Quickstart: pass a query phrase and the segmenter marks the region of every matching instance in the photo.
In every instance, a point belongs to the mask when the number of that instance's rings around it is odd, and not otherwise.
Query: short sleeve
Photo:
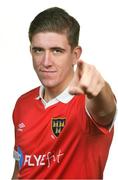
[[[89,112],[88,111],[86,107],[85,106],[85,110],[88,117],[88,120],[89,118],[92,122],[102,133],[107,134],[111,132],[114,126],[114,124],[117,114],[117,109],[114,117],[114,118],[111,125],[108,127],[103,126],[96,122]]]

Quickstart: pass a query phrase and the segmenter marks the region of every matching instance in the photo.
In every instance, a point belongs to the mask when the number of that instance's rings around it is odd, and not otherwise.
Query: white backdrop
[[[82,59],[87,62],[95,65],[103,75],[105,79],[109,82],[117,98],[118,98],[118,88],[117,79],[118,65],[117,67],[118,55],[117,47],[118,41],[118,11],[117,0],[48,0],[4,0],[0,2],[0,180],[5,179],[6,180],[11,178],[14,166],[14,161],[12,157],[12,153],[14,144],[14,129],[12,121],[12,112],[16,101],[19,96],[24,93],[33,88],[38,86],[39,82],[37,77],[32,67],[32,63],[29,51],[28,31],[29,25],[32,19],[41,11],[47,8],[54,6],[58,6],[66,10],[78,20],[81,26],[80,43],[83,49]],[[115,134],[113,142],[110,150],[109,159],[108,159],[104,174],[104,180],[111,180],[118,179],[118,172],[117,168],[118,156],[118,121],[116,118],[115,127]]]

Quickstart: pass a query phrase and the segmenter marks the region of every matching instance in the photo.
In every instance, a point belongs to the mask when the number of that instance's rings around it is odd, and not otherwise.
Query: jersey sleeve
[[[115,120],[117,115],[117,110],[116,112],[113,120],[110,126],[106,127],[101,125],[95,121],[95,120],[88,111],[86,107],[85,108],[86,113],[87,117],[87,120],[88,118],[91,122],[92,120],[92,122],[102,133],[107,134],[110,132],[111,132],[112,128],[113,130]]]

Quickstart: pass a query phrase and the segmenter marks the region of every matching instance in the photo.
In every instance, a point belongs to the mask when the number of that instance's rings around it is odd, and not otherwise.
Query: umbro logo
[[[22,130],[26,127],[24,123],[22,123],[18,124],[17,132],[18,131],[24,131]]]

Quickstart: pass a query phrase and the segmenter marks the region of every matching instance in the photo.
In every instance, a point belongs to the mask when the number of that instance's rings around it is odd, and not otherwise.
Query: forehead
[[[40,33],[36,33],[32,38],[32,42],[30,43],[34,46],[42,46],[40,47],[49,46],[47,47],[51,46],[55,46],[56,47],[60,46],[64,47],[62,46],[66,47],[64,46],[70,46],[67,38],[67,35],[63,33],[64,34],[61,34],[53,32],[38,32]]]

